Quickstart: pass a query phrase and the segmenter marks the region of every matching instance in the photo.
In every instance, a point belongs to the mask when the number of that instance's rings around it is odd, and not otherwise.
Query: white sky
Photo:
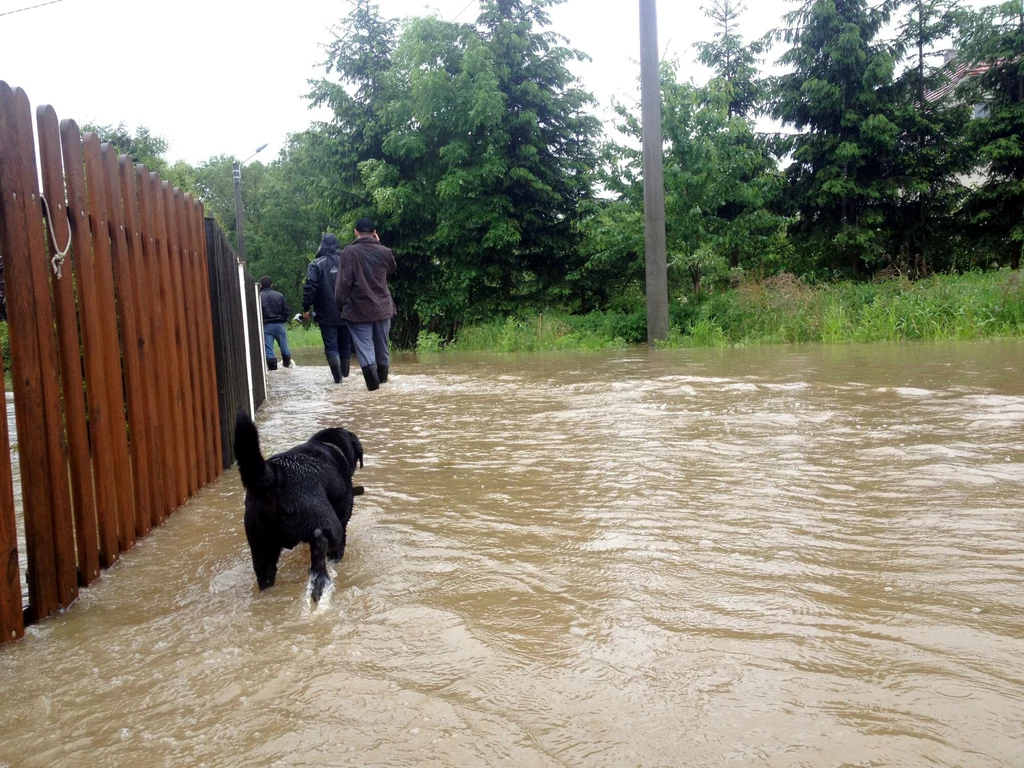
[[[293,0],[287,3],[246,3],[228,0],[66,0],[11,15],[2,14],[47,0],[0,0],[0,80],[25,90],[33,106],[51,103],[60,118],[73,118],[82,123],[144,125],[170,142],[168,158],[196,164],[219,153],[245,159],[262,143],[270,144],[258,157],[265,162],[275,158],[289,133],[300,131],[325,113],[310,111],[303,96],[309,90],[307,80],[322,75],[322,44],[334,38],[329,31],[351,8],[344,0]],[[585,86],[606,108],[613,96],[625,102],[638,96],[639,25],[637,0],[570,0],[551,9],[552,30],[569,38],[569,45],[588,54],[593,61],[573,66]],[[708,74],[694,62],[693,42],[711,39],[713,27],[700,10],[702,0],[658,0],[659,48],[682,63],[681,77],[703,81]],[[478,13],[479,0],[378,0],[383,16],[399,18],[433,13],[450,20],[473,21]],[[791,0],[748,0],[740,31],[748,41],[779,24],[783,13],[793,7]]]

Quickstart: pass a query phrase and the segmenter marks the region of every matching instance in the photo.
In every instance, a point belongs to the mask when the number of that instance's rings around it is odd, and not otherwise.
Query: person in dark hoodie
[[[352,350],[351,335],[336,306],[335,293],[341,250],[340,243],[335,235],[329,233],[324,235],[314,260],[309,264],[302,299],[303,319],[308,321],[312,309],[322,337],[326,358],[335,382],[339,383],[349,375]]]
[[[261,307],[264,331],[266,361],[268,370],[277,370],[277,362],[274,350],[274,344],[275,338],[282,354],[284,367],[291,367],[291,359],[286,326],[290,313],[287,301],[281,293],[273,289],[272,279],[268,276],[264,276],[259,280]]]
[[[392,250],[380,244],[373,221],[362,217],[355,225],[355,241],[346,247],[341,254],[335,294],[338,311],[348,325],[367,388],[371,392],[388,380],[390,358],[389,351],[389,335],[391,320],[395,313],[395,307],[388,285],[388,275],[396,269],[396,263]]]

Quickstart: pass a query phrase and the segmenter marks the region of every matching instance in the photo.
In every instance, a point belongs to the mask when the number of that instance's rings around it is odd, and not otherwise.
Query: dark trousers
[[[325,356],[328,360],[333,356],[338,356],[345,360],[350,359],[352,354],[352,341],[348,326],[333,326],[319,325],[320,331],[324,345]]]

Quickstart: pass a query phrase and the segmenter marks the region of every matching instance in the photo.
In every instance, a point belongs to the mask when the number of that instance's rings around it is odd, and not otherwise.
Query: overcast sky
[[[258,158],[265,162],[275,158],[289,133],[300,131],[325,114],[307,109],[308,80],[322,75],[323,44],[332,39],[331,29],[351,8],[345,0],[293,0],[275,5],[225,0],[178,0],[162,3],[133,0],[65,0],[17,13],[8,12],[48,0],[0,0],[0,79],[26,91],[33,106],[52,104],[60,118],[73,118],[81,123],[143,125],[169,141],[169,158],[195,164],[220,153],[245,159],[262,143],[270,144]],[[623,102],[638,97],[639,26],[637,0],[569,0],[551,10],[552,30],[567,37],[570,45],[589,55],[593,61],[573,66],[585,86],[606,108],[613,96]],[[710,39],[714,29],[700,10],[701,0],[658,0],[659,48],[683,64],[681,76],[703,82],[708,74],[694,62],[693,42]],[[449,20],[473,21],[479,10],[478,0],[378,0],[383,16],[399,18],[432,13]],[[793,7],[791,0],[750,0],[740,30],[748,40],[778,25],[784,12]]]

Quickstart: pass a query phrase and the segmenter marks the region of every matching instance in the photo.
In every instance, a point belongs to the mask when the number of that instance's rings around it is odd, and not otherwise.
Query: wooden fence
[[[252,413],[261,405],[266,395],[262,327],[257,321],[259,303],[255,288],[256,283],[238,262],[224,233],[213,219],[206,219],[206,231],[210,292],[214,322],[213,340],[217,374],[220,422],[222,466],[226,469],[234,465],[233,443],[236,413],[240,408]],[[238,332],[239,327],[248,328],[242,333]]]
[[[89,134],[82,136],[74,120],[59,121],[51,106],[36,110],[39,166],[27,94],[0,81],[0,252],[3,256],[27,568],[28,604],[23,606],[6,411],[0,412],[0,643],[22,636],[26,624],[49,616],[75,601],[79,587],[88,585],[199,489],[217,477],[225,466],[223,413],[259,405],[247,397],[225,399],[214,327],[223,349],[232,333],[239,344],[251,334],[222,293],[215,326],[210,293],[216,262],[229,261],[236,274],[235,293],[238,306],[239,267],[230,248],[207,257],[209,236],[224,238],[214,223],[204,219],[202,204]],[[225,358],[224,377],[237,379],[238,361]]]

